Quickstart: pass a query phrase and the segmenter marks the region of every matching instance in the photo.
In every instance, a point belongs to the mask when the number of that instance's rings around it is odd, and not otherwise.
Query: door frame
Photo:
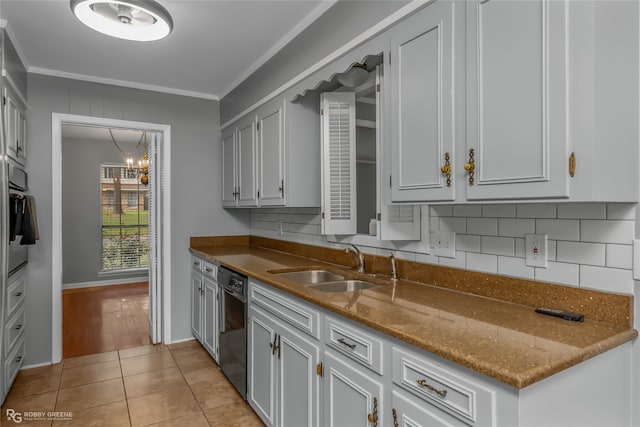
[[[159,230],[162,234],[162,247],[160,253],[161,259],[170,260],[171,236],[171,167],[171,125],[78,115],[58,113],[52,113],[52,264],[52,363],[59,363],[62,359],[62,137],[61,133],[63,124],[76,125],[84,125],[102,127],[115,127],[127,129],[144,130],[159,132],[163,134],[159,152],[162,160],[162,169],[158,172],[163,174],[164,186],[162,196],[162,209],[163,220]],[[170,289],[171,263],[167,262],[162,265],[163,277],[158,305],[160,312],[159,320],[161,325],[161,343],[171,343],[171,294]]]

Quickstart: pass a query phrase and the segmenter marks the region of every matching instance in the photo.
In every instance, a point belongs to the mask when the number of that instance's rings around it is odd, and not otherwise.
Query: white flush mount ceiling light
[[[113,37],[130,40],[141,41],[151,41],[161,39],[169,35],[173,27],[173,21],[167,10],[155,1],[146,0],[71,0],[71,8],[75,16],[83,23],[94,30]]]

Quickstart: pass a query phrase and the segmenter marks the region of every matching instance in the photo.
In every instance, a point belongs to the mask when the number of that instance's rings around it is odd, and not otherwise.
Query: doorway
[[[52,294],[53,305],[52,310],[52,352],[54,364],[62,359],[62,310],[63,256],[62,177],[63,173],[62,156],[62,129],[64,125],[89,126],[100,128],[114,128],[126,130],[144,130],[155,136],[148,144],[149,171],[149,205],[153,206],[154,214],[149,216],[149,267],[148,272],[149,284],[148,288],[149,334],[152,343],[170,342],[170,314],[169,281],[162,278],[170,276],[170,264],[162,261],[168,259],[170,244],[170,126],[159,124],[54,113],[52,123],[52,156],[53,242],[52,265],[53,263]],[[65,167],[74,167],[74,165],[65,165]]]

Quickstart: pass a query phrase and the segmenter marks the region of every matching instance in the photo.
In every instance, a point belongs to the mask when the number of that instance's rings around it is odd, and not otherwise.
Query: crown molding
[[[94,76],[36,67],[30,67],[26,70],[31,73],[64,78],[102,84],[113,85],[117,86],[150,91],[183,96],[219,101],[220,97],[214,94],[183,90],[174,88],[115,79],[105,78]]]

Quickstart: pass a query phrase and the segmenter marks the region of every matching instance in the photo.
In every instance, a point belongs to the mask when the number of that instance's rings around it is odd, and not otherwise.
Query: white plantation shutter
[[[323,202],[322,215],[322,234],[356,234],[356,180],[355,125],[355,92],[341,92],[339,93],[323,93],[321,98],[322,120],[322,195]]]
[[[148,208],[149,224],[148,229],[149,241],[149,330],[152,343],[160,343],[161,329],[159,312],[161,305],[160,303],[161,297],[160,291],[162,278],[161,273],[160,251],[161,245],[161,236],[158,232],[158,226],[162,224],[161,212],[162,214],[161,204],[163,181],[162,169],[159,163],[159,139],[162,137],[156,133],[152,133],[148,148],[148,158],[149,162],[148,167]]]

